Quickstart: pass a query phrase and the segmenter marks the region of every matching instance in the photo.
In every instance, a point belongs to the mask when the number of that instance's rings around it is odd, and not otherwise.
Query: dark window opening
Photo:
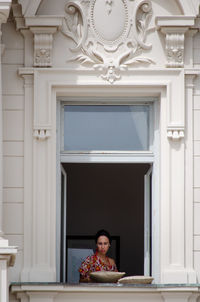
[[[103,228],[108,230],[114,238],[118,240],[111,254],[111,257],[117,257],[118,270],[126,272],[126,276],[133,275],[144,275],[144,176],[150,168],[150,164],[146,163],[135,164],[101,164],[87,163],[83,164],[77,163],[64,163],[62,165],[67,174],[66,223],[66,241],[61,243],[61,282],[65,281],[69,282],[67,272],[69,264],[68,256],[66,254],[66,273],[63,277],[63,244],[66,244],[66,251],[70,248],[78,248],[82,239],[81,247],[91,249],[95,249],[95,245],[92,239],[97,230]],[[64,206],[61,205],[61,220],[65,216],[63,212]],[[63,233],[62,229],[65,224],[61,222],[61,237]],[[83,243],[86,238],[88,242]],[[151,197],[150,199],[150,209],[151,207]]]

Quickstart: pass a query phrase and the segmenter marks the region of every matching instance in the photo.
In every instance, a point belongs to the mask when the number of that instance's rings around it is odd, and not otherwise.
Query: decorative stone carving
[[[184,129],[182,128],[183,129],[179,128],[174,128],[172,129],[168,128],[167,133],[167,137],[170,139],[174,140],[178,140],[182,138],[184,138]]]
[[[53,34],[56,30],[55,26],[51,28],[47,27],[31,27],[31,30],[34,34],[34,66],[37,67],[51,67],[52,65],[52,54],[53,38]]]
[[[70,59],[70,61],[78,62],[87,66],[101,71],[101,77],[111,83],[121,78],[120,72],[135,64],[140,63],[149,64],[154,63],[151,59],[142,55],[142,53],[151,49],[152,45],[146,42],[150,22],[152,15],[152,6],[150,0],[143,0],[138,2],[127,0],[118,0],[114,1],[108,0],[92,0],[91,2],[78,0],[76,1],[69,1],[66,5],[65,9],[66,13],[61,30],[63,34],[73,41],[74,47],[70,50],[77,54]]]
[[[35,129],[34,132],[33,136],[37,139],[40,140],[45,140],[51,136],[50,134],[50,130],[48,129]]]
[[[183,28],[179,29],[175,28],[167,28],[161,30],[166,34],[166,50],[167,62],[166,66],[169,67],[173,67],[175,68],[184,66],[184,41],[185,35],[184,35],[187,29]]]
[[[165,34],[165,45],[167,61],[166,66],[169,67],[175,68],[180,67],[184,67],[184,44],[185,34],[188,29],[194,26],[195,19],[194,16],[183,16],[179,15],[177,16],[158,16],[156,17],[156,21],[157,29],[158,29],[162,30],[160,31]]]

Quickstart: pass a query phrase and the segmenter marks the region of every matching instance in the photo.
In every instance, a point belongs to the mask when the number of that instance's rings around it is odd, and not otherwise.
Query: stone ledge
[[[28,292],[28,291],[35,292],[66,292],[70,293],[75,292],[73,293],[88,292],[128,292],[155,292],[153,293],[160,292],[194,292],[198,293],[200,290],[200,284],[141,284],[128,284],[106,283],[70,284],[65,283],[51,282],[31,282],[15,283],[15,282],[10,284],[10,289],[11,293]]]

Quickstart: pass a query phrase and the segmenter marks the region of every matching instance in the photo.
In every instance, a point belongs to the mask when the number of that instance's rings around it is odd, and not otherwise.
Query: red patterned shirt
[[[86,278],[88,278],[90,273],[90,272],[101,271],[118,271],[116,265],[108,264],[107,264],[101,260],[99,256],[98,256],[96,252],[94,255],[90,256],[87,257],[84,262],[83,261],[79,270],[81,277]],[[109,263],[109,260],[108,261]]]

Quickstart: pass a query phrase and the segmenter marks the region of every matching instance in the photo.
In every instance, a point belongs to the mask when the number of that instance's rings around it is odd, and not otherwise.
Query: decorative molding
[[[190,27],[194,26],[195,21],[195,17],[193,16],[158,16],[156,17],[156,21],[157,29],[158,29],[162,30],[160,31],[165,34],[165,43],[166,54],[167,60],[166,67],[177,68],[178,68],[184,67],[184,47],[185,33],[187,32]]]
[[[44,140],[48,139],[51,135],[50,130],[48,129],[35,129],[33,134],[34,138],[38,139],[39,140]]]
[[[69,60],[88,66],[100,71],[102,79],[112,83],[121,78],[121,71],[126,70],[129,66],[137,64],[149,64],[154,63],[152,59],[142,56],[142,53],[151,49],[152,45],[146,42],[149,29],[149,25],[152,17],[152,5],[150,0],[142,0],[138,2],[125,0],[114,2],[110,0],[92,0],[91,2],[78,0],[68,2],[65,7],[66,14],[61,29],[62,33],[73,41],[74,47],[69,50],[77,54]],[[132,15],[129,11],[133,11]]]
[[[175,68],[180,67],[184,67],[184,45],[185,33],[188,29],[187,27],[179,28],[175,27],[169,28],[165,28],[165,27],[160,30],[166,35],[166,52],[167,62],[166,67],[170,67]]]
[[[168,62],[166,66],[169,67],[183,67],[184,51],[184,34],[167,34],[166,37],[166,48],[167,60]]]
[[[52,65],[52,58],[53,38],[53,33],[55,33],[57,29],[56,27],[30,27],[31,30],[34,34],[34,66],[37,67],[51,67]]]
[[[184,138],[184,128],[175,127],[173,128],[168,128],[167,131],[167,137],[170,139],[175,140],[179,140],[183,138]]]

